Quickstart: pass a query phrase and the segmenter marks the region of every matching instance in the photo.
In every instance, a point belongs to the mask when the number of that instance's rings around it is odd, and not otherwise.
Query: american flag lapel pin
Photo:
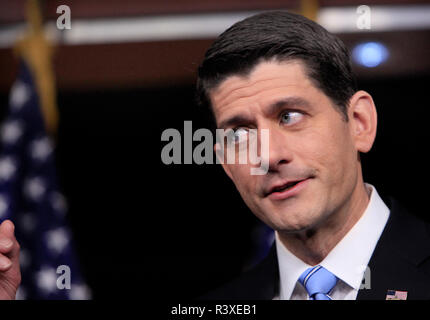
[[[388,290],[387,293],[386,300],[407,300],[407,291],[400,291],[392,290]]]

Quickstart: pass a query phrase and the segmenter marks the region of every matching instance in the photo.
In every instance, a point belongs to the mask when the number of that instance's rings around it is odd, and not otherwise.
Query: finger
[[[10,269],[12,265],[12,261],[6,256],[2,254],[0,254],[0,271],[2,272],[6,271]]]
[[[12,249],[14,244],[14,240],[16,239],[12,239],[5,237],[1,237],[0,235],[0,253],[1,253],[5,254],[10,252]]]
[[[12,221],[8,220],[4,220],[0,225],[0,237],[14,238],[14,231],[15,227]]]
[[[11,252],[16,241],[14,233],[14,228],[15,230],[14,224],[9,220],[4,220],[0,225],[0,253],[1,253],[5,254]]]
[[[12,246],[5,251],[1,251],[1,240],[0,243],[0,253],[3,253],[8,255],[6,256],[12,260],[12,262],[18,261],[20,247],[19,244],[16,239],[14,233],[15,227],[12,221],[8,220],[4,220],[0,225],[0,240],[3,239],[8,239],[12,241]],[[9,245],[6,240],[6,247]]]

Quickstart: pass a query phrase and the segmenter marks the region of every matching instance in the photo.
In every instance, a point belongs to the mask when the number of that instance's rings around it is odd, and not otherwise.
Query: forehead
[[[236,106],[245,105],[263,100],[280,98],[276,95],[288,96],[289,95],[304,94],[311,89],[315,89],[305,72],[305,68],[302,62],[297,60],[284,62],[268,61],[262,62],[255,67],[249,75],[243,76],[234,75],[229,77],[209,93],[214,113],[217,118],[219,114],[224,112]]]

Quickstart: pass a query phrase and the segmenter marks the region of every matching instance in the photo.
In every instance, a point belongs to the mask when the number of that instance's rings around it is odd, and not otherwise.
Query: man
[[[304,299],[316,300],[347,299],[430,299],[430,228],[423,222],[406,213],[395,201],[385,204],[375,187],[363,181],[360,154],[370,151],[376,135],[377,117],[375,105],[369,93],[357,90],[351,68],[347,49],[339,39],[317,24],[301,16],[285,12],[268,12],[251,17],[237,23],[220,35],[207,52],[199,70],[197,92],[202,104],[210,107],[218,128],[226,130],[231,129],[242,142],[251,139],[250,129],[269,130],[269,154],[267,159],[268,171],[266,175],[252,175],[249,170],[255,164],[222,163],[223,169],[232,180],[245,202],[254,214],[275,231],[275,243],[266,259],[254,268],[229,284],[208,294],[206,298],[229,299]],[[363,278],[369,282],[363,287]],[[220,145],[216,145],[215,150],[220,151]]]

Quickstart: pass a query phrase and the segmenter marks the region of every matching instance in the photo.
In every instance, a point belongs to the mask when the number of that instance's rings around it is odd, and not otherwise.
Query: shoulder
[[[421,218],[415,213],[407,208],[394,198],[389,197],[390,216],[380,240],[385,246],[401,254],[411,261],[417,264],[430,257],[430,224]]]
[[[430,255],[430,233],[430,226],[429,222],[424,220],[416,213],[410,210],[394,198],[389,197],[390,216],[384,231],[383,234],[388,240],[393,241],[399,250],[420,250],[418,249],[428,250],[428,254]],[[407,239],[409,241],[403,241]]]
[[[390,209],[390,215],[384,230],[371,257],[369,264],[369,268],[371,272],[371,289],[361,290],[357,299],[384,299],[389,289],[404,291],[408,291],[408,300],[423,299],[430,299],[430,294],[427,289],[430,285],[430,227],[429,223],[420,218],[395,199],[389,198],[387,204]]]

